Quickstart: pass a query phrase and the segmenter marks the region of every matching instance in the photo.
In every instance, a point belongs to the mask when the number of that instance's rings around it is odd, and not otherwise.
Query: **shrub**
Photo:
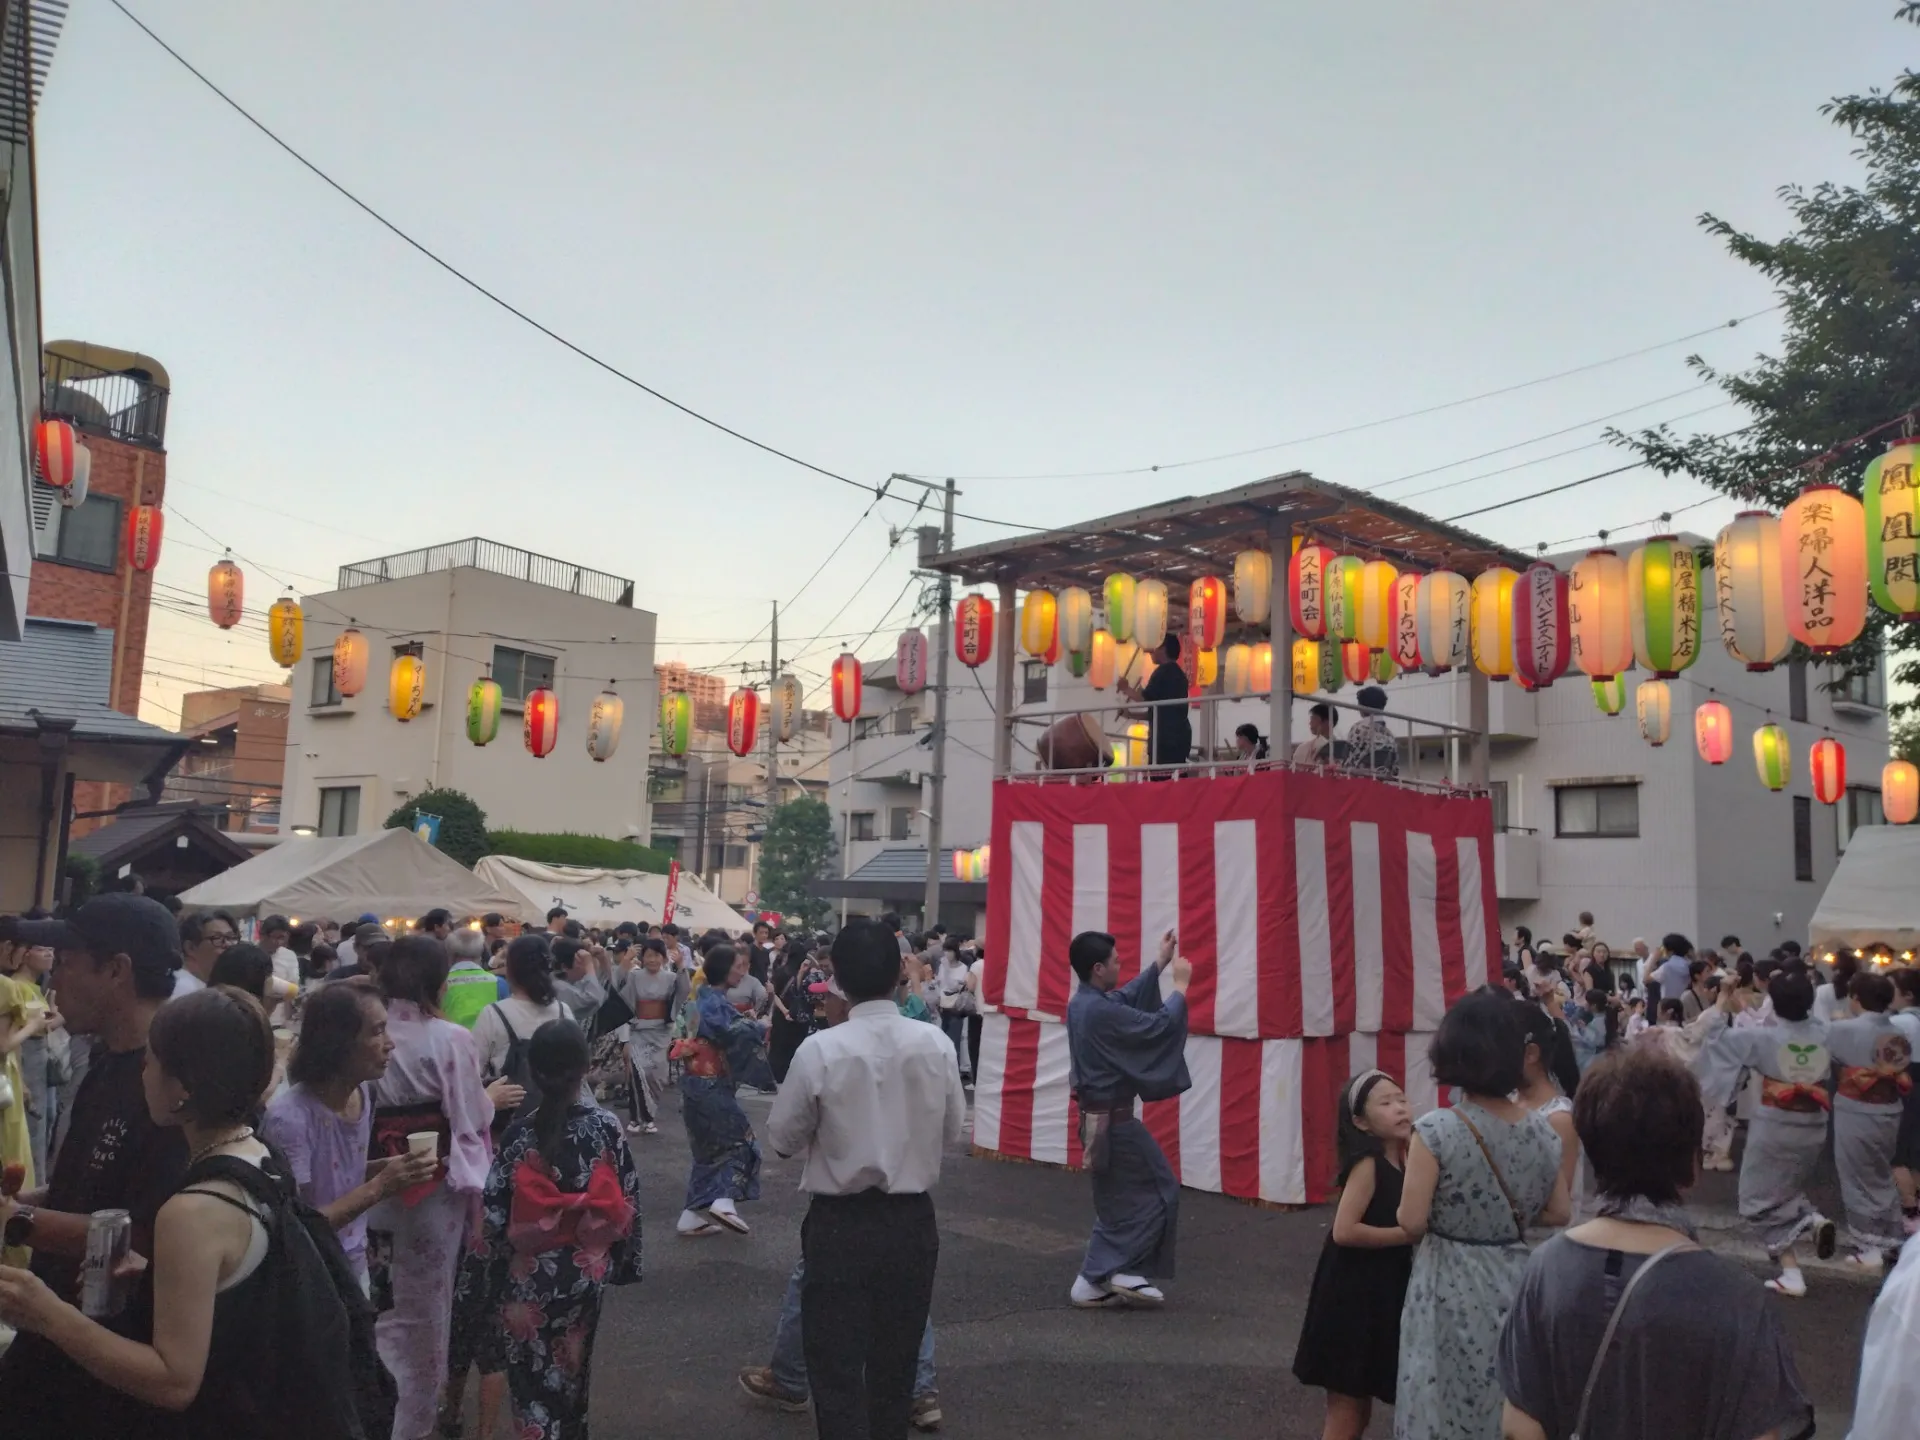
[[[630,841],[571,832],[526,832],[499,830],[488,835],[489,853],[518,858],[539,863],[597,868],[636,870],[663,874],[668,871],[671,858],[668,854]]]
[[[456,790],[436,788],[423,792],[390,814],[384,827],[413,829],[418,813],[440,816],[441,822],[436,848],[469,868],[489,852],[489,841],[485,813],[470,797]]]

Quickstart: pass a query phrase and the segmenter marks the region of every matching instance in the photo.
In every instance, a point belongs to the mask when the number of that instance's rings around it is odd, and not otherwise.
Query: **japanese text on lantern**
[[[1891,509],[1882,505],[1880,563],[1886,586],[1920,584],[1920,534],[1916,534],[1914,511],[1910,508]],[[1880,473],[1879,491],[1882,496],[1911,491],[1914,487],[1911,463],[1885,464]],[[1896,547],[1886,542],[1907,542]]]
[[[1450,594],[1451,610],[1448,621],[1451,648],[1455,655],[1465,655],[1469,650],[1471,591],[1461,585]]]
[[[1810,632],[1830,629],[1836,623],[1830,607],[1834,594],[1833,573],[1822,560],[1836,542],[1832,529],[1834,514],[1831,504],[1816,501],[1806,505],[1802,514],[1806,525],[1800,536],[1801,564],[1800,574],[1805,628]]]
[[[1731,538],[1732,526],[1720,531],[1715,544],[1714,568],[1717,612],[1723,646],[1731,652],[1736,650],[1738,629],[1738,606],[1735,597]]]
[[[1530,631],[1536,673],[1543,674],[1551,672],[1555,663],[1559,634],[1556,624],[1557,616],[1557,598],[1554,583],[1529,584],[1533,620]]]
[[[1673,652],[1677,664],[1683,656],[1689,661],[1698,653],[1700,633],[1700,601],[1697,564],[1690,563],[1673,565],[1672,594],[1674,622]]]
[[[1298,593],[1300,613],[1310,625],[1321,620],[1322,614],[1321,568],[1317,565],[1300,565]]]

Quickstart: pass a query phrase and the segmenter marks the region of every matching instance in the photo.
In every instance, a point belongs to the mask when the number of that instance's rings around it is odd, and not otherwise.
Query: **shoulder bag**
[[[1622,1315],[1632,1294],[1641,1281],[1662,1261],[1675,1254],[1700,1249],[1694,1242],[1681,1240],[1651,1254],[1629,1279],[1609,1317],[1585,1382],[1569,1440],[1580,1440],[1585,1429],[1592,1397]]]
[[[1453,1108],[1450,1113],[1454,1114],[1468,1130],[1476,1142],[1509,1209],[1516,1231],[1515,1243],[1524,1243],[1525,1231],[1525,1218],[1480,1132],[1459,1108]]]

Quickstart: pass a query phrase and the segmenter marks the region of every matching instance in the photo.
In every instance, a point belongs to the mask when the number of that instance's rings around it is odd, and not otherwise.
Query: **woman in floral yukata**
[[[640,1199],[637,1173],[617,1118],[581,1095],[591,1051],[583,1030],[567,1019],[544,1023],[529,1041],[528,1060],[541,1097],[538,1108],[507,1131],[489,1175],[484,1198],[483,1240],[489,1267],[489,1290],[497,1310],[517,1440],[587,1440],[591,1356],[606,1285],[636,1283],[641,1277]]]

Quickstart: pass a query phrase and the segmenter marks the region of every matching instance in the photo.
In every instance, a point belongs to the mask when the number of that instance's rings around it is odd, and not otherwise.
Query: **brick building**
[[[183,736],[195,742],[167,780],[162,801],[195,802],[217,817],[218,828],[227,831],[277,832],[285,768],[291,688],[285,685],[263,684],[189,693],[182,696],[180,727]]]

